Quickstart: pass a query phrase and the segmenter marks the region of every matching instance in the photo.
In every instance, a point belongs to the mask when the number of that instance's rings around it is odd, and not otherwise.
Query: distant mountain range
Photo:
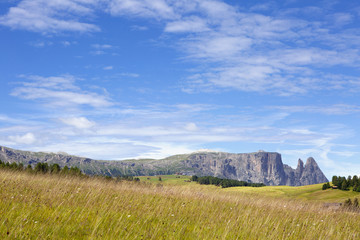
[[[308,158],[305,165],[301,159],[299,159],[297,168],[294,169],[287,165],[282,163],[281,154],[274,152],[266,152],[262,151],[251,153],[242,153],[238,154],[232,153],[203,151],[187,154],[174,155],[163,159],[134,159],[118,161],[113,161],[95,160],[88,158],[56,153],[34,152],[17,150],[0,146],[0,160],[7,162],[13,162],[35,165],[39,162],[45,162],[49,164],[57,163],[62,167],[66,165],[79,167],[86,174],[93,175],[95,174],[113,176],[126,175],[131,175],[138,176],[176,174],[206,176],[213,176],[244,181],[262,183],[269,185],[280,185],[299,186],[327,182],[328,180],[318,166],[316,162],[312,157]]]

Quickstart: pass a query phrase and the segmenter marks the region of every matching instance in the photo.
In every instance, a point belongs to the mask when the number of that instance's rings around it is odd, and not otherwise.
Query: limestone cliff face
[[[265,152],[261,151],[253,153],[242,153],[238,154],[219,152],[202,152],[187,154],[174,155],[164,159],[150,159],[115,161],[108,161],[96,160],[63,154],[20,151],[0,146],[0,160],[7,162],[13,162],[35,165],[39,162],[46,162],[50,164],[58,163],[61,166],[78,166],[85,174],[97,174],[113,176],[124,175],[160,175],[180,173],[188,175],[209,176],[213,176],[250,182],[263,183],[267,185],[282,185],[299,186],[326,182],[328,181],[313,158],[308,158],[304,167],[303,160],[299,159],[297,168],[293,169],[289,166],[282,163],[281,154],[274,152]]]
[[[286,178],[280,154],[276,153],[261,152],[245,154],[217,153],[210,153],[205,153],[191,154],[185,162],[185,167],[192,168],[195,174],[204,176],[207,175],[223,178],[235,179],[243,181],[248,181],[267,184],[265,185],[286,185]]]
[[[252,182],[263,183],[267,185],[282,185],[299,186],[327,182],[328,180],[322,172],[313,158],[309,158],[304,166],[303,161],[299,159],[297,168],[293,169],[289,166],[282,163],[281,156],[279,153],[263,152],[257,152],[255,153],[232,154],[228,153],[199,153],[190,155],[185,162],[186,167],[193,169],[193,174],[204,176],[208,175],[222,178],[226,178]]]

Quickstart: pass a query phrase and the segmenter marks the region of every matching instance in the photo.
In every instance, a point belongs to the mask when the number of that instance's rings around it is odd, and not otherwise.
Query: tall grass
[[[194,184],[180,185],[165,185],[128,182],[117,182],[98,179],[28,174],[24,172],[14,172],[1,170],[0,175],[0,238],[21,239],[155,239],[360,239],[360,214],[323,208],[322,203],[307,202],[296,200],[275,198],[244,193],[230,192],[211,186],[202,186]]]

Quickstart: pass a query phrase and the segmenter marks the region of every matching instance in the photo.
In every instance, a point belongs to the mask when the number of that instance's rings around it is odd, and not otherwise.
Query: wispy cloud
[[[93,44],[92,47],[96,49],[110,49],[114,47],[115,46],[113,46],[109,44]]]
[[[103,67],[103,70],[112,70],[113,68],[113,66],[107,66]]]
[[[194,16],[192,17],[191,17],[180,20],[167,23],[167,24],[164,30],[166,32],[178,33],[185,32],[202,32],[211,30],[207,27],[207,23],[204,21],[205,20],[198,17]]]
[[[87,20],[100,11],[108,13],[114,17],[125,17],[155,19],[164,26],[164,33],[178,36],[181,39],[174,43],[176,48],[182,52],[184,60],[194,62],[202,66],[195,75],[189,76],[188,83],[183,88],[185,92],[191,93],[200,91],[231,90],[271,93],[285,96],[325,90],[329,91],[340,90],[350,86],[355,91],[360,91],[359,80],[355,75],[337,74],[342,80],[332,80],[334,74],[328,69],[332,67],[346,67],[356,69],[360,64],[360,53],[356,50],[360,45],[360,31],[351,27],[356,18],[356,14],[338,11],[328,12],[333,6],[328,4],[324,9],[319,2],[318,6],[300,8],[286,8],[280,12],[265,13],[272,8],[271,4],[254,5],[250,10],[238,8],[219,0],[194,1],[182,0],[178,1],[160,0],[111,0],[107,1],[93,0],[68,0],[64,1],[22,0],[5,15],[0,17],[0,24],[11,27],[46,33],[69,31],[87,32],[100,30],[95,24],[79,21]],[[107,44],[93,44],[91,54],[96,55],[106,54],[114,46]],[[316,16],[316,21],[310,21],[302,16]]]
[[[93,50],[90,53],[90,54],[95,55],[103,55],[109,53],[109,51],[115,48],[115,46],[108,44],[92,44],[91,46]]]
[[[65,107],[74,107],[82,105],[88,105],[94,107],[104,107],[112,105],[112,104],[108,97],[94,92],[89,91],[85,91],[75,84],[76,79],[70,75],[66,75],[62,76],[53,77],[31,76],[21,76],[29,81],[19,82],[22,86],[15,88],[11,94],[12,96],[19,97],[24,99],[33,100],[38,100],[45,104],[56,107],[62,106]]]
[[[71,117],[69,118],[60,118],[61,121],[67,125],[75,127],[79,129],[87,129],[92,127],[96,125],[95,124],[93,121],[91,121],[84,117]]]
[[[120,16],[122,15],[134,17],[142,17],[160,19],[158,20],[167,19],[172,19],[177,16],[174,10],[166,0],[114,0],[110,1],[107,9],[111,15]]]
[[[337,105],[327,106],[315,106],[311,105],[307,106],[272,106],[268,108],[283,110],[287,112],[304,112],[319,113],[329,115],[340,115],[355,114],[360,112],[360,106],[356,105],[340,104],[335,104]]]
[[[35,42],[31,42],[28,44],[34,47],[39,48],[40,48],[53,45],[53,42],[49,41],[37,41]]]
[[[63,31],[90,32],[95,31],[99,31],[99,29],[96,25],[79,21],[79,17],[92,15],[93,11],[92,8],[97,1],[90,0],[86,1],[76,0],[65,0],[61,1],[45,0],[22,0],[17,6],[10,8],[7,14],[0,17],[0,24],[16,29],[24,29],[26,30],[44,33],[57,33]]]
[[[131,29],[134,31],[145,31],[149,29],[147,26],[134,25],[130,27],[132,28]]]

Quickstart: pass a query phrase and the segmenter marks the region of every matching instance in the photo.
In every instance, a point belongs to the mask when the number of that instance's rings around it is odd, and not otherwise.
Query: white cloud
[[[74,82],[75,83],[76,79],[74,76],[70,75],[56,76],[46,77],[35,75],[19,75],[20,78],[22,78],[30,80],[30,81],[20,83],[27,87],[44,88],[48,89],[61,90],[79,90],[79,87],[75,86]]]
[[[135,31],[144,31],[148,30],[148,27],[144,26],[135,25],[131,26],[131,29]]]
[[[174,12],[173,8],[164,0],[114,0],[109,2],[108,10],[111,14],[117,16],[121,15],[125,15],[133,17],[142,17],[160,19],[171,19],[176,18],[177,15]]]
[[[343,27],[345,25],[352,23],[353,19],[353,15],[349,13],[336,13],[333,15],[329,17],[334,21],[334,25],[337,27]]]
[[[77,41],[61,41],[61,44],[65,47],[66,47],[77,44]]]
[[[91,51],[90,54],[95,55],[102,55],[106,54],[106,52],[102,50],[98,50],[94,51]]]
[[[99,94],[88,92],[81,93],[66,91],[58,91],[42,88],[24,87],[20,87],[15,89],[12,93],[12,95],[18,97],[29,100],[43,100],[45,104],[50,102],[54,106],[64,106],[89,105],[93,107],[99,107],[108,106],[112,104],[106,99],[106,97],[98,95]]]
[[[13,96],[14,96],[29,100],[41,100],[45,104],[55,107],[63,106],[64,107],[75,107],[81,105],[88,105],[94,107],[105,107],[113,105],[108,98],[109,97],[93,92],[81,90],[78,86],[75,85],[75,78],[69,74],[64,76],[56,77],[28,76],[20,76],[29,80],[29,81],[21,83],[24,86],[15,88],[11,94]]]
[[[342,115],[359,113],[360,111],[360,106],[356,105],[338,104],[334,104],[336,105],[324,106],[310,106],[312,105],[304,106],[272,106],[268,108],[275,109],[279,109],[288,112],[303,112],[320,113],[328,115]]]
[[[30,42],[29,44],[34,47],[39,48],[46,47],[44,46],[49,46],[53,45],[53,42],[49,41],[37,41],[35,42]]]
[[[90,54],[95,55],[101,55],[108,54],[109,52],[109,50],[111,50],[117,47],[109,44],[92,44],[91,46],[94,50],[90,52]]]
[[[68,125],[73,126],[79,129],[87,129],[92,127],[96,125],[95,124],[93,121],[89,121],[87,118],[83,117],[73,117],[71,118],[60,118],[60,120],[64,123]]]
[[[167,24],[164,30],[166,32],[174,32],[172,33],[179,32],[202,32],[210,30],[207,26],[207,23],[202,19],[198,17],[191,17],[182,20],[170,22],[168,23]]]
[[[187,123],[185,126],[185,130],[190,131],[194,131],[198,130],[198,128],[196,124],[194,123]]]
[[[9,136],[9,138],[10,140],[15,142],[17,144],[33,144],[36,140],[36,138],[33,133],[26,133],[25,135],[21,135]]]
[[[0,17],[0,24],[16,29],[24,29],[26,30],[44,33],[55,33],[63,31],[90,32],[88,31],[99,31],[99,28],[93,24],[81,22],[78,19],[79,16],[89,16],[94,11],[90,8],[97,2],[95,1],[67,0],[58,1],[54,0],[23,0],[16,6],[10,8],[7,14]]]
[[[131,77],[134,78],[138,78],[140,75],[136,73],[120,73],[121,76]]]
[[[96,49],[110,49],[114,47],[115,46],[113,46],[109,44],[93,44],[92,47]]]
[[[102,68],[104,69],[102,70],[112,70],[113,68],[113,66],[107,66]]]
[[[230,89],[284,95],[302,94],[322,90],[332,91],[350,88],[355,92],[360,90],[359,80],[350,75],[337,74],[343,80],[329,79],[326,73],[330,67],[341,66],[355,68],[359,65],[360,53],[355,49],[359,48],[360,38],[354,29],[348,28],[348,24],[354,22],[354,16],[349,13],[335,11],[332,15],[327,15],[326,11],[317,6],[313,7],[285,9],[280,12],[273,12],[271,16],[242,9],[218,0],[181,0],[177,1],[163,0],[66,0],[62,1],[50,0],[22,0],[5,15],[0,17],[0,24],[12,27],[47,33],[66,31],[78,31],[83,32],[100,30],[94,24],[81,22],[82,19],[88,20],[99,11],[104,11],[118,17],[148,18],[158,20],[163,25],[165,34],[180,34],[180,39],[174,46],[184,54],[183,59],[203,65],[189,80],[184,88],[186,92],[208,91]],[[92,55],[102,55],[115,47],[109,44],[92,44]],[[315,23],[302,16],[317,15],[318,19]],[[256,10],[269,8],[272,4],[255,5]]]

